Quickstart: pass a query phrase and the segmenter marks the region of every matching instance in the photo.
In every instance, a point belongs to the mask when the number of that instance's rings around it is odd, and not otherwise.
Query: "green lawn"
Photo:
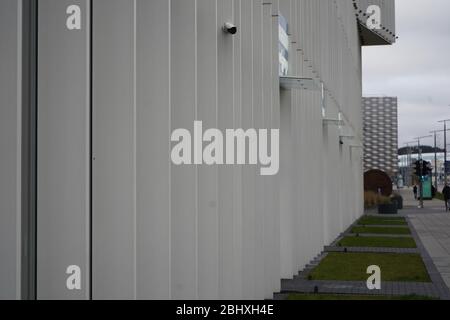
[[[320,294],[290,294],[287,300],[297,301],[301,300],[310,301],[314,300],[319,301],[344,300],[350,300],[354,301],[361,300],[379,300],[377,301],[384,300],[438,300],[433,298],[429,297],[413,295],[403,296],[386,296],[364,295],[342,295]]]
[[[393,235],[397,234],[406,235],[411,234],[411,232],[409,228],[403,227],[353,227],[351,231],[352,233],[359,234],[393,234]]]
[[[377,237],[346,237],[338,242],[338,245],[344,247],[370,247],[393,248],[417,248],[414,238],[399,238]]]
[[[367,253],[329,253],[315,269],[313,269],[309,276],[309,280],[330,280],[353,281],[366,281],[369,276],[366,272],[369,266],[376,265],[381,268],[381,273],[382,281],[398,281],[421,282],[431,282],[423,262],[419,254],[389,254]]]
[[[401,217],[391,218],[393,217],[383,217],[363,216],[358,222],[359,225],[407,225],[407,223],[405,219]]]
[[[437,191],[435,198],[439,200],[444,201],[444,197],[442,193],[438,192]]]

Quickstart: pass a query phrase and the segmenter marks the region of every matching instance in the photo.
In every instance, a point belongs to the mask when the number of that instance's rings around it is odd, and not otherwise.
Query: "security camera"
[[[233,35],[237,33],[238,30],[236,26],[233,24],[229,22],[228,22],[226,23],[225,23],[223,28],[224,32],[228,33]]]

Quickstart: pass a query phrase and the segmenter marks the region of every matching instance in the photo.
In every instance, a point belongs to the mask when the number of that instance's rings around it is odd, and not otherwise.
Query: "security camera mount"
[[[232,35],[234,35],[236,34],[238,30],[236,26],[232,23],[230,22],[226,22],[223,27],[223,31]]]

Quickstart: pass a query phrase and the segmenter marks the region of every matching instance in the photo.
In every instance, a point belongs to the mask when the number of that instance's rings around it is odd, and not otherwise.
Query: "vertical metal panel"
[[[271,81],[272,103],[270,111],[271,120],[270,123],[270,129],[275,129],[279,130],[281,125],[280,114],[280,98],[279,69],[279,50],[278,46],[279,42],[279,0],[273,0],[270,16],[271,48],[269,52],[271,59]],[[279,179],[279,171],[277,174],[269,177],[269,182],[271,202],[269,207],[271,220],[272,248],[271,248],[273,256],[278,256],[278,259],[273,259],[272,272],[272,288],[273,292],[279,292],[281,288],[281,284],[279,280],[281,272],[281,263],[279,258],[280,244],[280,216],[279,212],[280,208]]]
[[[219,290],[220,298],[225,299],[229,299],[233,297],[233,236],[233,168],[230,166],[221,166],[218,170],[219,177],[218,184],[218,191],[219,197],[218,201],[219,211]],[[234,98],[233,77],[233,36],[222,32],[218,39],[218,103],[217,107],[218,111],[218,128],[223,132],[234,127],[233,96]],[[227,21],[233,21],[232,0],[222,0],[217,2],[217,16],[222,25]]]
[[[0,157],[0,252],[1,259],[0,266],[0,299],[21,299],[21,282],[20,278],[21,264],[21,141],[22,120],[21,91],[21,26],[22,2],[15,0],[4,0],[0,5],[0,150],[2,150]]]
[[[294,213],[295,211],[293,203],[294,197],[293,193],[294,189],[292,174],[294,169],[293,152],[294,148],[293,143],[292,128],[291,124],[292,120],[292,94],[288,91],[281,91],[281,96],[280,111],[281,117],[280,140],[280,218],[280,247],[281,269],[281,275],[282,279],[289,279],[299,270],[295,270],[296,263],[294,261],[295,239],[296,229],[294,223]]]
[[[137,243],[137,298],[142,299],[171,299],[171,259],[170,255],[171,231],[170,160],[170,116],[171,112],[170,63],[170,1],[164,0],[137,0],[137,12],[136,93],[137,106],[136,115],[137,119],[136,144],[137,178],[136,182],[137,227],[136,231]],[[213,282],[216,278],[213,274],[207,283]],[[211,261],[207,260],[202,262],[207,267]],[[205,85],[211,83],[211,79],[207,79]],[[205,244],[212,244],[211,238]],[[208,66],[205,70],[215,69]]]
[[[198,298],[203,299],[219,299],[219,231],[218,208],[218,166],[198,166]],[[197,110],[196,119],[202,121],[204,129],[217,128],[218,112],[217,108],[218,90],[218,37],[222,37],[221,21],[216,19],[217,5],[217,0],[197,0],[197,74]]]
[[[39,299],[81,299],[89,297],[89,173],[90,169],[89,118],[90,113],[89,96],[89,0],[40,0],[39,8],[38,113],[38,159],[37,258],[37,291]],[[66,26],[66,10],[69,5],[77,5],[81,8],[82,30],[68,30]],[[75,264],[81,268],[82,283],[81,290],[68,290],[66,286],[67,267]]]
[[[262,41],[263,37],[263,11],[262,0],[253,0],[253,89],[253,124],[255,129],[260,129],[264,127],[263,118],[263,79],[262,75],[263,61],[263,45]],[[264,299],[266,296],[265,292],[264,253],[264,203],[263,201],[264,197],[263,178],[259,175],[259,167],[255,172],[255,218],[254,222],[255,226],[255,268],[254,270],[256,278],[255,291],[255,299]]]
[[[171,245],[172,299],[194,299],[198,298],[197,281],[197,207],[198,203],[197,198],[197,168],[188,165],[178,166],[172,165],[171,183],[172,187],[171,192],[171,216],[172,238]],[[196,0],[171,0],[171,7],[171,69],[171,129],[175,130],[180,128],[187,129],[191,132],[196,115],[197,93],[196,89],[198,76],[196,67],[197,63],[196,48],[197,43],[196,8]]]
[[[92,276],[93,280],[93,299],[132,299],[136,297],[136,251],[136,141],[135,58],[135,1],[111,0],[95,0],[93,4],[93,110],[93,250]]]
[[[303,244],[298,249],[298,268],[301,269],[308,263],[309,253],[309,238],[310,232],[308,216],[309,212],[307,207],[309,202],[306,201],[308,196],[306,187],[302,181],[305,181],[305,166],[299,166],[298,170],[296,194],[298,218],[298,228],[299,238],[298,242]],[[309,60],[311,47],[310,42],[310,19],[311,15],[309,5],[309,1],[301,1],[297,7],[296,23],[294,33],[298,33],[303,35],[303,37],[299,37],[298,50],[294,53],[297,57],[298,62],[297,66],[296,75],[299,75],[311,77]],[[297,141],[296,148],[296,163],[305,163],[305,155],[303,151],[305,148],[305,138],[308,134],[307,128],[308,123],[305,119],[305,110],[308,106],[307,97],[308,93],[298,92],[297,94],[295,108],[296,120],[295,124]]]
[[[22,99],[22,131],[21,142],[22,156],[21,171],[22,181],[21,200],[22,206],[21,237],[22,241],[21,266],[22,277],[21,282],[21,298],[31,300],[36,298],[36,167],[37,137],[36,133],[37,127],[36,82],[37,70],[37,0],[18,1],[18,5],[22,4],[22,48],[21,59],[22,79],[21,83]]]
[[[324,235],[323,237],[325,245],[331,243],[334,239],[331,238],[331,232],[332,226],[331,222],[332,218],[328,212],[332,212],[333,204],[331,201],[331,197],[333,193],[333,190],[330,190],[330,178],[332,169],[331,167],[330,158],[328,154],[330,149],[330,130],[328,126],[322,126],[323,130],[322,154],[322,159],[321,164],[323,169],[322,170],[321,181],[323,201],[323,229]]]
[[[322,152],[323,150],[321,146],[324,140],[323,135],[323,128],[320,124],[323,121],[321,105],[321,92],[317,92],[315,96],[318,107],[314,109],[313,118],[313,123],[319,124],[319,125],[315,125],[312,132],[317,142],[313,146],[314,153],[312,155],[311,162],[314,168],[311,179],[312,179],[312,187],[314,194],[321,195],[322,199],[323,188],[322,181],[323,167],[321,161],[316,161],[318,156],[323,158]],[[315,227],[317,231],[315,234],[315,243],[314,254],[317,255],[323,250],[324,245],[328,245],[329,244],[324,242],[324,219],[323,200],[316,201],[314,213],[316,220]]]
[[[290,4],[289,26],[290,40],[290,57],[289,61],[290,75],[295,76],[299,74],[300,61],[299,42],[302,41],[301,36],[297,31],[297,27],[300,22],[297,18],[300,4],[297,0],[292,0]],[[295,170],[291,176],[292,178],[292,191],[293,199],[292,203],[293,209],[292,216],[295,233],[294,231],[293,238],[294,244],[303,243],[302,238],[302,225],[300,220],[299,199],[298,195],[300,182],[299,179],[300,174],[299,170]],[[298,135],[299,131],[298,121],[299,107],[298,109],[299,96],[299,92],[295,89],[291,94],[291,121],[292,147],[293,145],[292,156],[293,162],[297,163],[299,151],[298,149],[299,143]],[[301,247],[293,245],[293,263],[292,267],[294,271],[301,269],[302,265],[301,251]]]
[[[243,279],[242,268],[242,244],[243,236],[242,232],[243,198],[242,175],[244,166],[240,165],[233,166],[233,209],[232,213],[233,225],[233,240],[232,244],[233,248],[233,266],[232,270],[233,276],[232,280],[234,289],[233,296],[236,299],[242,299],[243,291],[242,283]],[[242,54],[241,50],[242,46],[242,33],[238,32],[233,38],[233,88],[234,92],[232,101],[233,105],[233,129],[243,128],[242,123],[242,97],[243,93],[242,88]],[[233,0],[232,5],[232,18],[234,23],[241,28],[242,20],[247,18],[242,16],[241,4],[242,0]]]
[[[256,219],[255,204],[255,184],[256,166],[246,166],[243,168],[242,189],[242,196],[243,202],[242,211],[242,258],[243,274],[242,276],[243,298],[247,299],[251,299],[255,297],[255,287],[257,281],[255,272],[256,266],[256,258],[255,249],[256,245],[255,224]],[[241,47],[241,65],[242,97],[241,101],[242,107],[242,128],[254,128],[253,115],[253,80],[253,16],[254,14],[252,1],[247,1],[243,0],[241,3],[241,21],[240,25]]]

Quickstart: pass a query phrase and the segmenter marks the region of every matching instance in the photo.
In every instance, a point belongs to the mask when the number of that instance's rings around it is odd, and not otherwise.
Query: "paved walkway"
[[[420,239],[442,277],[447,286],[450,288],[450,214],[440,213],[442,214],[415,214],[409,216],[411,224],[413,225],[417,232]]]
[[[417,201],[414,200],[410,190],[406,189],[400,191],[405,201],[405,208],[402,213],[409,217],[410,223],[414,228],[424,247],[448,287],[450,288],[450,212],[445,212],[444,202],[439,200],[426,201],[424,209],[417,209]]]
[[[418,209],[419,201],[414,199],[412,188],[406,188],[397,191],[402,195],[403,199],[404,205],[405,210],[412,214],[417,213],[427,212],[440,213],[445,213],[445,205],[443,201],[436,199],[425,201],[424,202],[425,209]]]

